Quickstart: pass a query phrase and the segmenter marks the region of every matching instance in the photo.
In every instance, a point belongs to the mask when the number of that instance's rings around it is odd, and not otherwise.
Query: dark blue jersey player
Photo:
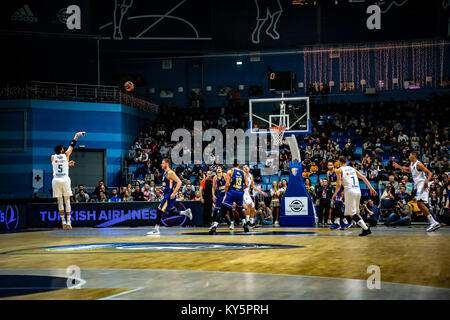
[[[341,230],[345,230],[350,227],[350,225],[345,217],[344,213],[345,211],[344,202],[344,188],[342,185],[340,190],[339,190],[335,199],[333,208],[334,214],[334,223],[330,228],[331,230],[335,230],[339,229]],[[342,221],[342,225],[341,227],[341,223]]]
[[[244,191],[247,187],[247,176],[244,171],[241,170],[237,160],[235,160],[232,169],[228,171],[225,177],[226,182],[225,187],[225,195],[222,202],[221,211],[222,214],[225,215],[233,210],[233,203],[236,203],[236,210],[241,218],[245,232],[249,232],[248,224],[245,219],[245,215],[243,213],[243,207]],[[218,225],[218,220],[216,216],[209,232],[210,234],[214,234]]]
[[[162,188],[163,194],[163,198],[157,210],[157,219],[154,230],[146,234],[149,235],[160,235],[159,227],[160,227],[162,215],[164,214],[169,216],[176,215],[187,215],[192,221],[192,214],[190,209],[183,211],[179,212],[175,211],[175,207],[176,195],[182,184],[181,180],[179,178],[173,170],[171,170],[171,161],[167,158],[162,160],[161,166],[164,172],[163,177]]]
[[[216,215],[220,212],[222,204],[223,199],[225,195],[225,189],[226,181],[224,173],[223,175],[223,170],[221,166],[220,166],[216,168],[217,175],[214,177],[213,182],[213,194],[214,212],[214,216],[213,220],[215,221],[215,219]]]

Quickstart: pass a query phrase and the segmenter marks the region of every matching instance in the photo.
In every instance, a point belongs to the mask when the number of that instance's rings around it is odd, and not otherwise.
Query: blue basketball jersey
[[[327,177],[329,181],[332,186],[336,186],[337,182],[337,177],[334,167],[332,171],[328,171],[327,173]]]
[[[163,193],[165,195],[169,195],[173,193],[174,189],[174,184],[172,180],[169,180],[167,176],[168,174],[171,170],[170,169],[163,173],[163,179],[162,183]]]
[[[341,186],[340,190],[339,190],[335,199],[335,203],[339,203],[343,204],[344,202],[344,188],[345,187]]]
[[[239,169],[235,168],[233,168],[232,171],[230,184],[230,188],[234,190],[241,191],[243,191],[245,187],[244,180],[245,175],[243,171]]]
[[[216,176],[216,191],[218,195],[222,195],[223,196],[225,192],[225,187],[226,181],[224,175],[222,174],[223,175],[219,178],[220,177]]]

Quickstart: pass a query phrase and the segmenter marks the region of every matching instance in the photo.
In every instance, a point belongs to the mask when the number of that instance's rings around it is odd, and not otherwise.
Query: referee
[[[210,227],[212,218],[213,199],[212,194],[212,185],[213,187],[212,173],[211,171],[207,171],[206,176],[207,177],[203,179],[200,184],[200,190],[201,201],[204,207],[203,208],[203,222],[205,226]]]

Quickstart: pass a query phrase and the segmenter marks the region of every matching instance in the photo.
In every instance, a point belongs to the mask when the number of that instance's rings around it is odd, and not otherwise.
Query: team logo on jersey
[[[298,172],[298,168],[292,168],[291,171],[294,176],[296,176]]]

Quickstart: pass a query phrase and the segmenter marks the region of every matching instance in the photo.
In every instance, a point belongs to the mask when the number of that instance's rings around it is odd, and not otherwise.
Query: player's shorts
[[[223,199],[225,195],[223,194],[218,194],[216,197],[216,201],[214,205],[214,209],[216,210],[220,210],[221,208]]]
[[[423,201],[424,203],[428,203],[429,193],[429,188],[428,188],[424,190],[424,182],[419,182],[421,183],[417,183],[416,188],[416,200],[419,201]]]
[[[232,189],[230,189],[226,194],[222,202],[222,204],[230,208],[232,208],[234,202],[238,207],[242,207],[243,203],[244,195],[244,191],[240,191]]]
[[[345,201],[344,199],[345,210],[344,215],[347,216],[352,216],[360,213],[359,204],[360,206],[361,190],[358,188],[349,188],[351,189],[344,190],[344,195]]]
[[[176,197],[173,199],[170,198],[171,194],[166,194],[168,195],[164,195],[164,197],[159,206],[158,209],[165,213],[169,213],[170,210],[174,209],[174,206],[176,201]]]
[[[244,192],[244,202],[245,206],[249,206],[249,205],[253,207],[255,207],[254,200],[254,199],[248,192]]]
[[[56,198],[63,196],[64,196],[68,197],[74,195],[72,194],[71,185],[71,181],[70,177],[54,177],[52,181],[52,189],[53,197]]]

